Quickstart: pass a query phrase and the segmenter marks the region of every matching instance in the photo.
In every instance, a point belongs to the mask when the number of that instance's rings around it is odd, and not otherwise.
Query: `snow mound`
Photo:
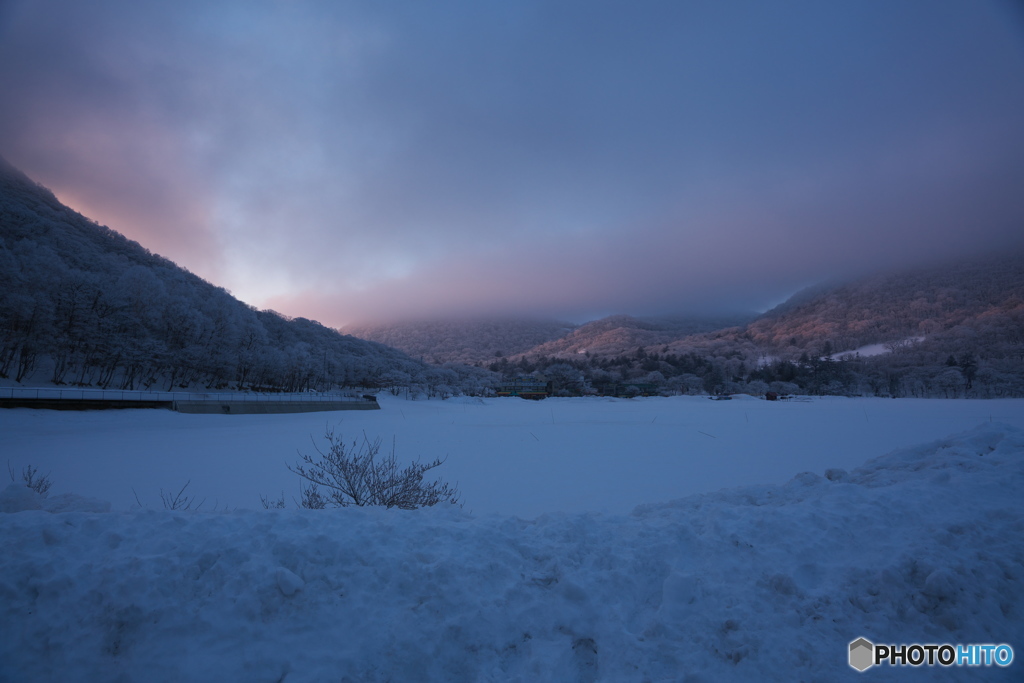
[[[0,494],[0,513],[14,513],[29,510],[37,510],[42,509],[42,503],[44,499],[33,491],[25,486],[11,483]]]
[[[23,485],[11,484],[0,493],[0,513],[14,513],[29,510],[45,510],[52,513],[67,512],[109,512],[112,505],[108,502],[67,493],[47,498],[40,495]]]
[[[533,520],[494,516],[475,518],[457,509],[197,512],[103,512],[85,498],[58,504],[9,488],[0,493],[0,536],[5,550],[0,562],[0,680],[223,681],[726,681],[861,680],[846,662],[848,642],[863,636],[875,642],[1010,643],[1019,650],[1024,631],[1024,431],[988,423],[964,434],[871,460],[852,472],[802,473],[782,485],[739,488],[636,509],[630,516],[550,515]],[[916,671],[929,680],[1019,680],[1020,664],[1006,668]],[[893,681],[909,672],[881,667],[869,675]]]

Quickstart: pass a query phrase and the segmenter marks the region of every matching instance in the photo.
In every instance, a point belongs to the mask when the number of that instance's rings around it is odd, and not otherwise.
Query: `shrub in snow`
[[[830,468],[825,471],[825,478],[830,481],[839,482],[846,480],[849,475],[846,470],[839,468]]]
[[[22,483],[28,488],[45,497],[53,484],[48,474],[40,476],[38,474],[38,469],[27,464],[21,473]],[[18,483],[13,470],[8,463],[8,469],[12,482]]]
[[[413,509],[435,505],[442,502],[458,504],[459,494],[457,488],[442,481],[424,482],[424,474],[444,463],[442,458],[426,463],[414,462],[403,469],[399,468],[393,447],[388,455],[380,458],[381,439],[370,441],[365,435],[361,444],[357,441],[348,444],[330,428],[324,434],[330,448],[325,452],[316,447],[318,458],[300,453],[301,462],[287,468],[310,483],[302,492],[301,506],[314,509],[354,506],[379,506],[389,508]]]
[[[179,491],[177,494],[173,495],[169,492],[165,492],[161,488],[160,493],[161,501],[165,509],[175,511],[179,510],[184,511],[190,510],[195,500],[195,496],[189,496],[185,494],[185,490],[190,484],[190,479]],[[205,499],[196,506],[197,511],[205,501]]]
[[[282,492],[281,496],[277,499],[272,499],[268,496],[260,495],[261,503],[264,509],[285,509],[285,502],[284,493]]]

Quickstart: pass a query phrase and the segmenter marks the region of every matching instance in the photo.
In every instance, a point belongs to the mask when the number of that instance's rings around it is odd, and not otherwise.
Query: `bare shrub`
[[[45,497],[53,483],[49,474],[38,476],[38,469],[30,465],[26,465],[21,472],[21,481],[25,486],[34,491],[41,496]],[[8,461],[8,469],[12,482],[18,483],[13,469]]]
[[[278,499],[271,499],[267,496],[260,494],[260,500],[264,509],[285,509],[285,500],[283,491]]]
[[[311,482],[306,485],[300,484],[300,499],[295,501],[298,506],[307,509],[313,509],[317,510],[326,509],[328,506],[329,499],[323,496],[320,492],[316,483]]]
[[[459,504],[458,488],[442,481],[424,482],[425,473],[443,464],[444,458],[424,463],[417,461],[403,468],[399,467],[393,446],[388,455],[380,456],[381,439],[370,441],[364,433],[362,443],[355,441],[348,444],[331,428],[324,434],[329,447],[325,452],[313,443],[319,457],[299,453],[301,461],[287,468],[310,483],[301,490],[302,500],[297,502],[303,507],[317,509],[328,507],[377,506],[389,508],[414,509],[444,503]]]
[[[164,508],[169,510],[182,511],[190,510],[195,500],[195,496],[187,496],[184,492],[190,484],[190,479],[181,489],[178,493],[172,496],[170,492],[165,493],[162,488],[160,491],[160,497]],[[196,506],[197,511],[205,501],[205,499]]]

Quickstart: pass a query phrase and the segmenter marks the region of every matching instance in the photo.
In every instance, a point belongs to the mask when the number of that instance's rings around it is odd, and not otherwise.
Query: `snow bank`
[[[847,644],[861,635],[875,642],[1006,642],[1020,653],[1024,637],[1024,430],[988,423],[961,435],[874,459],[856,470],[799,475],[783,485],[737,488],[639,508],[632,515],[559,514],[530,520],[497,516],[474,517],[458,509],[192,512],[109,512],[89,499],[43,500],[9,488],[2,493],[0,583],[0,680],[205,681],[731,681],[894,680],[912,673],[924,680],[1020,679],[1020,662],[1006,669],[905,671],[881,668],[859,675],[846,665]]]

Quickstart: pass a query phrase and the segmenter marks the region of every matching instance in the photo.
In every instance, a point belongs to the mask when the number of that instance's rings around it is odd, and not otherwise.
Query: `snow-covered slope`
[[[993,422],[951,438],[879,457],[850,472],[802,473],[783,485],[744,487],[639,508],[630,515],[546,515],[531,521],[494,515],[477,518],[457,509],[198,512],[103,512],[105,505],[66,494],[42,500],[12,486],[0,494],[0,632],[0,680],[57,681],[778,681],[894,680],[916,675],[921,680],[1021,680],[1021,662],[1007,668],[906,671],[881,667],[859,675],[846,664],[848,642],[862,636],[874,642],[1010,643],[1020,653],[1024,632],[1024,430]]]

